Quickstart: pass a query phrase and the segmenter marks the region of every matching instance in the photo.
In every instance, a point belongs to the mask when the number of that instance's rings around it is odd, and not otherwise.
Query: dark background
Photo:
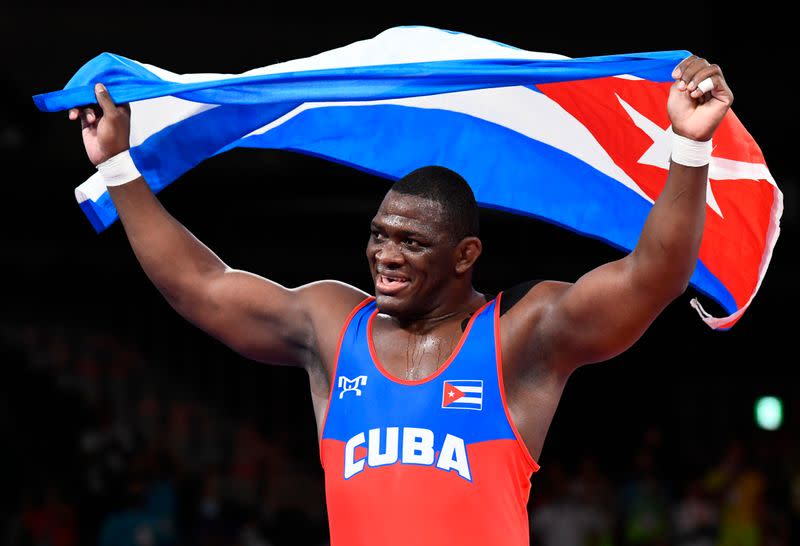
[[[299,370],[261,366],[240,358],[175,315],[140,271],[118,224],[97,236],[76,205],[72,190],[94,171],[84,154],[78,128],[62,114],[44,114],[35,109],[30,96],[60,88],[83,63],[105,50],[177,72],[236,72],[309,55],[373,36],[392,25],[419,24],[466,32],[526,49],[580,56],[685,48],[720,65],[735,95],[734,110],[760,146],[786,200],[781,233],[769,271],[753,304],[731,332],[711,332],[689,306],[692,289],[673,303],[631,350],[610,362],[581,369],[570,380],[540,460],[544,474],[551,463],[573,464],[590,453],[610,475],[625,474],[642,439],[655,429],[663,439],[663,455],[675,473],[691,475],[717,459],[734,438],[755,445],[774,442],[777,435],[796,436],[799,428],[795,317],[798,301],[792,270],[797,248],[794,126],[799,114],[791,52],[796,30],[787,15],[761,1],[746,11],[729,5],[685,2],[538,5],[503,2],[467,5],[389,3],[282,7],[234,1],[222,4],[138,5],[135,11],[117,5],[59,8],[34,5],[1,8],[0,145],[3,212],[1,222],[3,289],[0,320],[10,338],[28,327],[69,337],[87,331],[109,335],[141,353],[146,367],[158,367],[171,386],[158,394],[163,400],[190,398],[240,420],[252,421],[268,438],[279,437],[313,474],[319,473],[313,419],[305,375]],[[372,291],[364,254],[368,223],[389,183],[385,180],[317,159],[276,151],[236,150],[206,161],[160,195],[165,207],[229,264],[292,286],[323,278],[335,278]],[[622,256],[616,249],[544,223],[486,209],[481,220],[485,252],[477,271],[476,288],[491,293],[532,277],[572,281],[591,268]],[[4,359],[0,402],[7,514],[13,514],[32,483],[46,486],[51,459],[33,456],[16,438],[35,425],[49,447],[75,442],[69,418],[37,384],[12,373],[17,360]],[[764,393],[783,397],[787,415],[783,432],[759,432],[753,424],[753,402]],[[707,298],[700,297],[706,307],[718,310]]]

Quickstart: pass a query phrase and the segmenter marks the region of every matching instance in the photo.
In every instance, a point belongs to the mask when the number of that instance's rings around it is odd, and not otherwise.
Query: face
[[[367,247],[367,256],[375,285],[376,302],[380,312],[401,317],[412,317],[423,316],[443,301],[449,284],[457,278],[457,244],[453,241],[445,221],[441,204],[429,199],[389,191],[371,223],[371,233]]]

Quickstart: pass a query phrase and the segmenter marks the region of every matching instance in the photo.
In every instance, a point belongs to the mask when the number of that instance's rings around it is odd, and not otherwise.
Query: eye
[[[420,242],[412,238],[407,238],[403,241],[406,246],[408,246],[412,248],[421,248],[421,245],[422,246]]]
[[[378,241],[383,240],[384,236],[380,231],[373,229],[371,231],[371,235],[374,240]]]

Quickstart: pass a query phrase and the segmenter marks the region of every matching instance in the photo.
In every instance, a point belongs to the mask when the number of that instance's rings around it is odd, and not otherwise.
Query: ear
[[[474,236],[468,236],[461,240],[456,247],[455,254],[455,269],[457,274],[462,275],[471,270],[480,255],[482,251],[482,244],[479,238]]]

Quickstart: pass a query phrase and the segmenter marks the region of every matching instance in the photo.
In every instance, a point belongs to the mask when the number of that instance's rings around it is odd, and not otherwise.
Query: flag
[[[451,409],[461,409],[482,410],[483,380],[449,380],[443,382],[443,391],[442,408]]]
[[[667,179],[671,130],[665,107],[674,67],[691,53],[684,51],[651,52],[570,59],[562,55],[527,51],[479,37],[427,27],[395,27],[374,37],[309,57],[263,67],[240,74],[180,74],[105,52],[81,67],[63,90],[33,97],[42,111],[58,111],[95,102],[93,83],[104,82],[116,103],[132,103],[131,157],[156,193],[205,159],[235,147],[273,148],[314,155],[394,180],[424,165],[443,165],[461,174],[470,184],[480,205],[541,219],[626,250],[633,250],[647,215]],[[720,305],[728,315],[715,319],[695,299],[691,302],[706,323],[714,329],[729,329],[749,306],[762,282],[778,235],[783,198],[755,141],[731,109],[715,134],[709,173],[706,225],[698,262],[690,284]],[[117,213],[97,174],[76,188],[76,198],[97,232],[116,221]],[[231,185],[219,187],[222,196],[239,190]]]

